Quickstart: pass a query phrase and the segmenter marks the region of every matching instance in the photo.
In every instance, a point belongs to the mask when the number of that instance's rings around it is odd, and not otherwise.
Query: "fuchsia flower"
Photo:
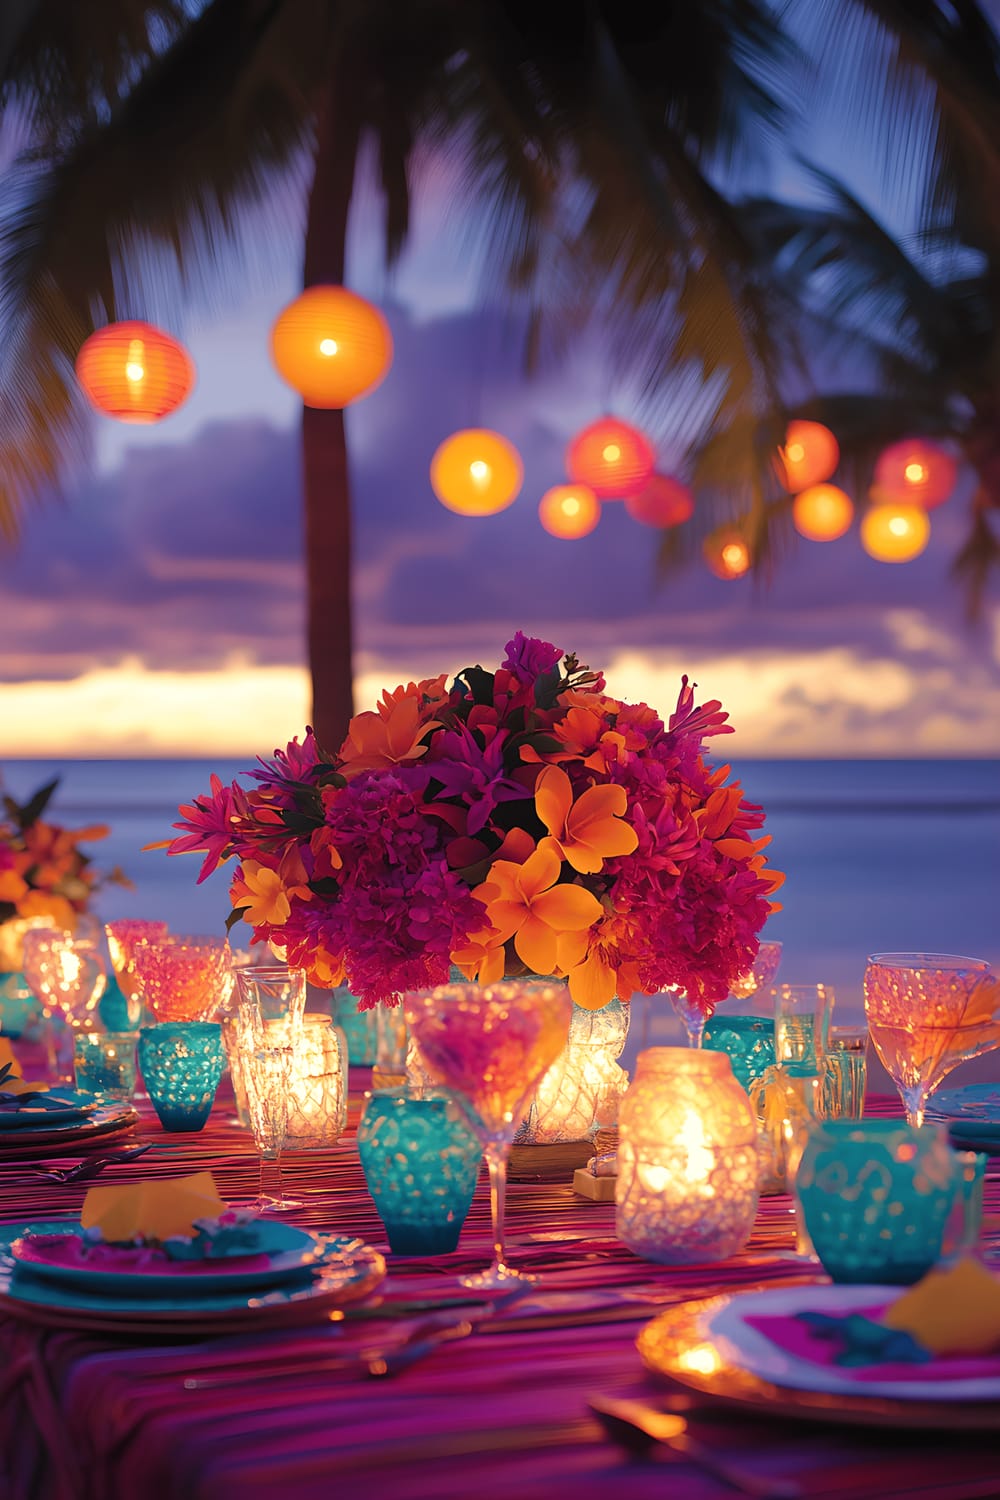
[[[704,738],[732,731],[718,701],[697,706],[686,676],[667,724],[647,704],[625,704],[607,695],[602,677],[559,649],[518,632],[495,671],[470,666],[447,688],[444,676],[400,687],[353,720],[338,754],[325,754],[310,731],[252,771],[254,791],[212,780],[212,792],[184,809],[170,853],[196,849],[206,854],[199,880],[232,855],[239,861],[231,888],[234,907],[254,929],[254,941],[271,943],[320,985],[348,982],[364,1006],[394,1002],[401,991],[447,981],[452,964],[486,983],[518,962],[564,974],[578,1003],[595,1009],[613,997],[679,986],[706,1009],[726,997],[734,981],[751,966],[781,875],[767,868],[762,810],[702,754]]]

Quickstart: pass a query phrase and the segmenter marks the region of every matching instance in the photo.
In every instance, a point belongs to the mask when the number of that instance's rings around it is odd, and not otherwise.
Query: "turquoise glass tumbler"
[[[123,1102],[131,1101],[137,1079],[136,1044],[138,1035],[135,1031],[120,1032],[79,1032],[74,1034],[74,1069],[76,1088],[80,1091]]]
[[[339,987],[332,992],[330,998],[333,1022],[342,1029],[347,1039],[349,1063],[356,1066],[371,1066],[375,1063],[377,1051],[376,1010],[359,1012],[357,998],[345,987]]]
[[[801,1222],[823,1267],[834,1282],[909,1285],[921,1279],[941,1257],[947,1225],[961,1187],[962,1172],[958,1156],[949,1147],[944,1126],[915,1127],[892,1121],[855,1122],[844,1119],[823,1122],[812,1127],[796,1176],[795,1190]]]
[[[773,1015],[726,1014],[724,1008],[706,1024],[703,1036],[703,1048],[728,1054],[736,1080],[749,1092],[750,1088],[775,1061],[775,1024]]]
[[[138,1053],[139,1064],[149,1097],[164,1130],[170,1132],[200,1131],[206,1123],[224,1067],[225,1060],[220,1024],[199,1022],[164,1022],[140,1029]]]
[[[23,974],[19,972],[2,972],[0,976],[0,1031],[9,1038],[17,1038],[27,1030],[32,1021],[41,1015],[41,1008]]]
[[[366,1182],[384,1224],[392,1253],[400,1255],[438,1255],[454,1251],[474,1193],[483,1145],[470,1127],[456,1098],[446,1090],[404,1087],[375,1090],[368,1094],[357,1132],[357,1144]]]

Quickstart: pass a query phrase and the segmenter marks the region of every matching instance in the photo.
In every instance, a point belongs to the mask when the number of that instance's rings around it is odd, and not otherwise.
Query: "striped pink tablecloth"
[[[765,1199],[747,1251],[725,1264],[673,1270],[638,1261],[614,1237],[614,1206],[581,1200],[565,1184],[519,1183],[509,1189],[508,1223],[513,1260],[543,1273],[542,1294],[552,1327],[514,1317],[493,1329],[486,1320],[464,1341],[446,1345],[412,1368],[384,1382],[320,1365],[331,1353],[388,1339],[394,1324],[385,1318],[250,1339],[131,1346],[75,1332],[43,1332],[11,1319],[0,1321],[0,1500],[248,1500],[259,1496],[324,1500],[358,1495],[379,1500],[561,1499],[720,1500],[734,1492],[687,1461],[666,1453],[631,1461],[605,1439],[585,1404],[588,1394],[658,1394],[641,1369],[633,1343],[649,1309],[624,1303],[609,1314],[592,1306],[602,1290],[637,1287],[664,1305],[734,1289],[801,1279],[801,1268],[780,1259],[794,1239],[788,1198]],[[795,1477],[803,1495],[961,1500],[1000,1495],[1000,1444],[993,1438],[852,1430],[704,1413],[696,1419],[698,1434],[760,1477]],[[382,1247],[383,1230],[364,1187],[352,1134],[332,1150],[287,1158],[286,1187],[308,1204],[295,1220],[307,1227],[357,1234]],[[170,1150],[151,1152],[137,1166],[108,1169],[103,1182],[211,1168],[224,1197],[256,1191],[256,1157],[246,1133],[228,1123],[229,1105],[221,1100],[202,1134],[165,1137],[146,1115],[138,1132]],[[457,1273],[486,1263],[489,1252],[488,1200],[482,1182],[455,1255],[425,1262],[391,1261],[385,1299],[404,1302],[455,1295]],[[15,1163],[0,1166],[0,1218],[8,1220],[77,1212],[85,1189],[48,1185]],[[192,1391],[184,1381],[255,1373],[274,1370],[273,1379]],[[1000,1212],[1000,1176],[990,1174],[985,1201],[990,1218]],[[897,1113],[895,1101],[874,1099],[871,1113]]]

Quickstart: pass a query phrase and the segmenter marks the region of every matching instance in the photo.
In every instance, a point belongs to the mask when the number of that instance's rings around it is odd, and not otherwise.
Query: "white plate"
[[[1000,1358],[997,1376],[944,1380],[928,1376],[907,1381],[859,1378],[858,1374],[838,1366],[824,1366],[781,1349],[746,1321],[749,1317],[791,1315],[803,1311],[844,1314],[892,1302],[903,1293],[900,1287],[812,1285],[735,1294],[704,1317],[704,1335],[717,1344],[728,1363],[775,1385],[827,1393],[921,1401],[983,1401],[1000,1399]]]

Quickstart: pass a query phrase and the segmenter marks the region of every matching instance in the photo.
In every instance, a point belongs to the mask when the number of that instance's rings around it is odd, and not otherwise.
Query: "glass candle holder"
[[[863,1116],[867,1084],[867,1051],[869,1038],[867,1028],[838,1027],[830,1030],[823,1082],[823,1116],[828,1119],[860,1120]]]
[[[740,1250],[752,1230],[758,1198],[757,1124],[747,1095],[735,1079],[728,1057],[722,1052],[658,1047],[639,1053],[635,1077],[623,1100],[619,1121],[617,1197],[617,1234],[640,1257],[668,1264],[691,1264],[726,1258]]]
[[[139,1032],[76,1032],[74,1039],[74,1070],[76,1087],[80,1091],[123,1102],[130,1101],[136,1086],[137,1072],[136,1046]]]
[[[454,1251],[475,1190],[483,1148],[455,1097],[447,1090],[404,1087],[369,1092],[358,1127],[357,1143],[366,1183],[384,1224],[392,1253],[402,1255],[437,1255]]]
[[[823,1121],[811,1129],[796,1173],[795,1192],[801,1219],[818,1259],[834,1282],[909,1285],[919,1280],[941,1257],[945,1230],[959,1191],[961,1174],[959,1159],[949,1147],[944,1126],[913,1127],[898,1121]]]
[[[515,1138],[515,1144],[546,1144],[586,1140],[591,1136],[597,1124],[602,1100],[622,1094],[628,1078],[616,1062],[627,1041],[630,1009],[617,998],[595,1012],[574,1006],[566,1048],[541,1080],[530,1103],[528,1113]]]
[[[136,919],[121,919],[104,924],[112,970],[125,1004],[129,1024],[135,1026],[142,1020],[143,1000],[141,981],[134,956],[138,948],[152,942],[164,942],[168,936],[168,924],[164,921]]]
[[[230,1015],[222,1018],[220,1024],[224,1051],[229,1068],[238,1123],[245,1128],[251,1128],[246,1079],[243,1058],[244,1049],[238,1017]]]
[[[138,1060],[149,1097],[164,1130],[170,1132],[201,1131],[209,1115],[225,1063],[220,1025],[208,1022],[165,1022],[139,1029]]]
[[[750,1099],[758,1120],[760,1165],[760,1189],[762,1196],[790,1191],[810,1129],[824,1117],[824,1102],[825,1073],[808,1075],[776,1065],[767,1069],[750,1086]]]
[[[347,1124],[347,1043],[343,1033],[328,1016],[308,1014],[304,1017],[301,1030],[292,1044],[292,1053],[288,1121],[285,1145],[288,1152],[315,1149],[336,1144]],[[265,1026],[266,1039],[288,1036],[289,1023],[271,1022]]]

